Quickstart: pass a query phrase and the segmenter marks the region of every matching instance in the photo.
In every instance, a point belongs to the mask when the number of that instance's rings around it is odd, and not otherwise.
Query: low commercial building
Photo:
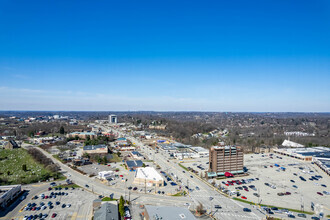
[[[94,211],[94,215],[93,219],[96,220],[119,220],[118,205],[117,201],[111,201],[103,202],[100,200],[94,200],[93,205]]]
[[[291,157],[296,159],[300,159],[306,161],[312,161],[313,159],[313,157],[330,157],[330,149],[325,147],[313,147],[311,148],[278,148],[273,150],[274,152],[279,154]]]
[[[211,177],[223,176],[227,172],[233,174],[239,174],[244,173],[243,162],[244,161],[243,156],[243,151],[241,147],[237,146],[227,146],[221,145],[223,146],[214,146],[210,148],[209,157],[209,169],[208,176]]]
[[[106,145],[87,145],[83,147],[83,155],[84,153],[93,154],[101,154],[103,155],[108,154],[108,146]]]
[[[199,158],[199,155],[197,153],[187,152],[177,152],[173,153],[173,155],[175,158],[180,160],[192,158]]]
[[[0,186],[0,208],[4,208],[8,207],[8,204],[14,200],[20,195],[21,191],[21,185],[9,185],[5,186]]]
[[[196,153],[198,153],[196,154],[200,157],[198,158],[201,158],[209,157],[209,150],[201,147],[190,147],[190,149]]]
[[[140,160],[128,160],[125,162],[128,169],[130,170],[134,170],[143,166],[143,162]]]
[[[330,176],[330,157],[325,158],[321,158],[315,157],[314,159],[313,157],[313,162],[322,170],[328,175]]]
[[[115,176],[114,171],[102,171],[98,173],[98,175],[99,179],[106,180],[114,176],[114,174]]]
[[[141,185],[149,187],[156,186],[156,187],[160,187],[164,186],[164,180],[160,174],[152,167],[146,167],[144,168],[138,168],[135,173],[135,177],[133,183],[134,184]]]
[[[88,138],[89,137],[91,139],[97,138],[97,135],[93,132],[73,132],[69,134],[67,134],[68,139],[69,138],[73,138],[78,137],[81,139],[85,139],[84,140]]]
[[[136,159],[137,160],[143,160],[144,158],[144,156],[137,151],[132,151],[130,154],[132,158]]]
[[[286,147],[301,148],[305,146],[298,143],[288,140],[284,140],[282,144],[282,146]]]
[[[196,220],[195,216],[186,208],[171,206],[157,206],[145,205],[145,214],[144,219],[147,220],[192,220]]]

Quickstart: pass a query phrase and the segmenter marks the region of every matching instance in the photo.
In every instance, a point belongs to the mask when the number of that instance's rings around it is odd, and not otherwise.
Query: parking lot
[[[303,208],[306,211],[313,211],[311,207],[312,203],[314,204],[314,211],[317,213],[324,212],[326,215],[330,213],[330,177],[328,176],[314,164],[300,160],[276,154],[246,154],[244,157],[244,165],[248,170],[248,176],[209,180],[209,182],[215,180],[216,186],[226,188],[229,194],[236,197],[235,193],[239,192],[239,198],[247,200],[252,202],[300,210]],[[199,158],[197,159],[185,160],[183,164],[186,167],[190,167],[199,172],[205,172],[208,167],[208,158]],[[230,184],[226,181],[239,180],[240,184],[236,183]]]
[[[61,190],[57,190],[53,189],[42,193],[33,197],[33,199],[29,201],[25,201],[26,204],[19,214],[15,219],[86,219],[86,217],[91,217],[92,211],[92,201],[98,197],[90,192],[84,191],[80,188],[74,188],[68,187],[67,189],[63,188]]]

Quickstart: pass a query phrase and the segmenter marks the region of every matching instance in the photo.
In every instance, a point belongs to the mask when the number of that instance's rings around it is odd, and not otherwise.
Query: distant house
[[[19,148],[19,145],[13,140],[9,140],[6,144],[5,142],[4,149],[12,149]]]
[[[131,160],[129,161],[130,160],[126,161],[126,165],[129,170],[133,169],[134,170],[137,168],[139,168],[143,166],[143,162],[140,160]]]
[[[96,220],[119,220],[118,205],[117,201],[102,202],[101,200],[94,200],[93,204],[94,210],[94,215],[93,219]]]

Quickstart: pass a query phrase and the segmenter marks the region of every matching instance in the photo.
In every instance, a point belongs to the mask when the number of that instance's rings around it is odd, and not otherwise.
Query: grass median
[[[269,207],[270,208],[275,207],[279,209],[286,209],[290,211],[298,213],[302,213],[312,215],[315,213],[313,212],[302,211],[300,210],[287,208],[275,206],[262,204],[258,204],[261,206]],[[238,201],[253,205],[256,205],[256,203],[248,201],[243,199],[237,198],[234,197],[233,199]]]

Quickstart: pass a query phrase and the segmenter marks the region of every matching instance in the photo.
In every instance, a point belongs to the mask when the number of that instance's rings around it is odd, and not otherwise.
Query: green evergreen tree
[[[61,125],[59,132],[60,134],[64,134],[65,132],[63,125],[62,127]]]

